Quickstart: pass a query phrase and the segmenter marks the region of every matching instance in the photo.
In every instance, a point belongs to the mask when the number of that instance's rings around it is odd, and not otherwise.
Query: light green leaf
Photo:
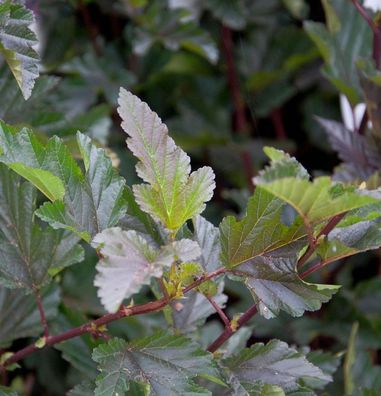
[[[304,179],[309,179],[309,175],[305,168],[293,157],[282,151],[271,147],[265,147],[264,151],[271,161],[271,166],[266,167],[264,170],[259,172],[259,176],[255,177],[253,180],[255,184],[268,183],[286,177],[294,177]]]
[[[303,246],[305,234],[302,223],[298,219],[290,226],[285,225],[282,220],[282,215],[285,208],[286,204],[261,188],[257,187],[254,194],[249,201],[246,215],[239,222],[232,216],[226,217],[220,225],[221,241],[222,252],[221,257],[224,265],[231,268],[244,263],[264,254],[270,253],[280,248],[288,245],[295,246],[299,249]]]
[[[317,378],[323,380],[330,381],[331,377],[323,373],[320,369],[309,362],[304,355],[301,354],[283,342],[278,340],[273,340],[265,345],[261,343],[254,344],[251,348],[246,348],[237,355],[224,360],[224,364],[230,371],[232,378],[231,380],[239,383],[245,388],[251,388],[259,384],[268,384],[281,387],[285,391],[293,391],[299,388],[299,380],[306,377]]]
[[[149,395],[153,396],[206,395],[211,393],[193,383],[193,377],[200,376],[219,377],[214,367],[211,353],[202,351],[196,343],[183,337],[168,335],[164,332],[159,332],[152,336],[136,340],[129,343],[121,339],[115,338],[95,349],[93,353],[93,359],[98,363],[98,367],[101,372],[96,381],[97,385],[95,392],[96,396],[101,396],[127,395],[132,382],[138,382],[149,385]]]
[[[9,163],[9,168],[13,170],[20,175],[29,181],[37,188],[47,197],[52,201],[58,200],[62,200],[65,193],[65,189],[63,184],[61,180],[50,172],[39,169],[32,168],[25,165],[21,163]]]
[[[54,230],[49,227],[42,229],[34,222],[34,216],[36,196],[36,191],[31,184],[24,182],[12,171],[1,164],[0,171],[0,282],[7,287],[33,289],[39,288],[50,278],[49,273],[50,269],[56,272],[60,269],[83,260],[83,250],[78,244],[78,237],[73,234],[59,230]]]
[[[123,194],[125,182],[122,178],[118,176],[104,150],[95,147],[87,136],[77,132],[77,142],[83,157],[86,170],[85,175],[60,138],[54,137],[50,139],[46,145],[41,144],[32,131],[24,128],[20,131],[0,122],[0,146],[2,150],[0,161],[15,169],[44,193],[50,199],[55,202],[45,202],[36,212],[39,217],[57,229],[61,228],[75,232],[82,238],[89,242],[92,236],[106,228],[116,225],[126,211],[126,200]]]
[[[7,0],[0,5],[0,50],[13,74],[26,100],[30,97],[36,79],[39,75],[39,57],[37,53],[32,47],[38,43],[34,33],[29,27],[34,21],[33,13],[23,5]]]
[[[260,187],[291,205],[298,213],[302,217],[307,229],[311,231],[312,227],[317,224],[329,219],[334,216],[378,201],[374,198],[358,194],[351,188],[333,184],[329,177],[317,177],[313,182],[303,179],[287,177],[268,183],[261,183]]]
[[[136,167],[138,175],[148,184],[136,185],[133,188],[136,199],[141,208],[163,224],[171,233],[176,233],[187,220],[201,213],[205,207],[205,202],[210,200],[215,186],[213,171],[208,167],[204,167],[190,174],[190,159],[184,151],[177,147],[173,139],[169,137],[167,128],[156,114],[141,100],[122,88],[120,91],[118,112],[123,120],[122,126],[129,136],[126,144],[139,161]]]
[[[341,286],[312,284],[302,281],[298,275],[296,267],[297,263],[296,256],[286,257],[286,255],[278,251],[278,255],[257,257],[244,264],[234,268],[233,272],[244,277],[245,282],[258,306],[259,313],[266,318],[272,318],[278,315],[281,309],[293,316],[301,316],[306,311],[315,311],[321,308],[322,303],[328,302],[331,298],[338,290]]]
[[[97,269],[98,273],[94,283],[98,288],[98,295],[106,309],[110,312],[115,312],[119,307],[123,300],[138,292],[142,286],[150,283],[152,277],[158,278],[162,276],[164,269],[168,267],[177,259],[184,259],[187,261],[198,257],[200,253],[198,245],[193,241],[184,239],[165,246],[159,249],[152,245],[141,235],[134,231],[124,231],[117,227],[104,230],[93,239],[92,245],[100,250],[102,258],[97,265]]]

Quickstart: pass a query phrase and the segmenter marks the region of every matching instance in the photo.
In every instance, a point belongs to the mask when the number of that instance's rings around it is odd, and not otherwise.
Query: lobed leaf
[[[314,378],[326,381],[330,381],[331,377],[309,362],[306,357],[280,340],[272,340],[265,345],[261,343],[254,344],[252,347],[245,349],[237,355],[229,358],[224,361],[224,365],[228,368],[232,376],[231,380],[239,383],[245,388],[251,388],[263,384],[267,384],[281,387],[285,391],[296,391],[299,387],[299,381],[303,378],[307,377]]]
[[[187,220],[201,213],[205,207],[205,203],[211,199],[214,187],[214,173],[210,167],[204,167],[190,174],[190,159],[187,154],[176,145],[173,139],[169,137],[167,128],[156,114],[146,104],[129,92],[121,88],[119,98],[119,104],[118,111],[123,121],[121,125],[129,136],[127,143],[128,147],[139,160],[136,169],[138,174],[147,184],[135,185],[133,189],[136,199],[141,208],[163,224],[169,231],[175,234]]]
[[[12,171],[1,164],[0,171],[0,283],[8,287],[15,288],[38,289],[50,278],[49,272],[57,273],[60,269],[83,260],[83,250],[78,244],[78,236],[61,230],[54,230],[49,227],[41,228],[35,223],[34,214],[36,203],[36,192],[31,184],[24,182]]]
[[[134,231],[122,231],[120,228],[116,227],[105,230],[101,233],[96,235],[92,242],[93,247],[98,248],[102,257],[97,266],[98,273],[95,279],[94,283],[98,288],[98,295],[106,309],[110,312],[115,312],[119,307],[123,300],[138,292],[142,286],[150,283],[152,277],[158,278],[162,276],[164,269],[169,267],[177,259],[187,261],[198,257],[200,253],[198,245],[193,241],[184,239],[165,246],[159,249],[152,245],[140,234]]]
[[[115,338],[95,349],[93,353],[93,359],[98,363],[98,367],[101,372],[97,378],[95,396],[127,395],[133,382],[137,382],[146,385],[147,395],[170,396],[190,394],[194,395],[209,394],[206,390],[196,385],[192,380],[197,376],[219,377],[212,361],[212,355],[207,352],[202,351],[196,343],[180,336],[168,335],[164,332],[159,332],[150,337],[142,338],[128,343],[121,339]]]
[[[37,53],[33,48],[38,42],[36,37],[30,26],[34,21],[33,13],[21,4],[7,0],[0,4],[0,51],[13,74],[20,88],[25,99],[29,99],[36,80],[39,75],[39,57]]]
[[[257,187],[248,204],[246,214],[239,222],[232,216],[227,217],[220,223],[221,245],[222,251],[221,256],[223,264],[227,267],[232,268],[258,257],[276,250],[284,246],[291,245],[295,243],[300,247],[298,241],[302,241],[305,236],[302,223],[297,219],[288,227],[282,220],[282,215],[286,205],[282,201],[266,191],[261,187]]]
[[[32,131],[24,128],[20,131],[0,122],[0,146],[2,150],[1,161],[32,183],[52,201],[44,203],[36,212],[39,217],[50,224],[55,229],[64,229],[75,232],[82,238],[89,242],[92,236],[109,227],[116,225],[126,211],[127,204],[123,193],[125,181],[117,175],[110,160],[103,149],[96,148],[88,137],[78,132],[77,137],[77,144],[82,154],[85,167],[84,174],[60,138],[56,137],[51,138],[45,146],[40,143]]]
[[[275,317],[282,310],[296,317],[302,316],[305,311],[315,311],[321,308],[322,303],[328,302],[331,298],[338,290],[341,286],[313,284],[305,282],[300,278],[297,272],[297,257],[288,257],[280,252],[276,252],[280,257],[266,255],[252,260],[235,268],[233,272],[245,278],[245,283],[251,292],[256,303],[260,314],[269,319]]]
[[[282,178],[289,177],[294,177],[304,179],[309,179],[309,175],[305,168],[293,157],[282,151],[271,147],[265,147],[264,151],[271,161],[271,166],[266,167],[264,170],[259,172],[259,176],[255,177],[253,180],[255,184],[268,183]]]
[[[302,179],[286,177],[269,183],[259,184],[263,189],[286,202],[294,208],[302,218],[307,228],[311,230],[313,226],[329,219],[336,215],[376,202],[374,198],[356,193],[353,188],[349,188],[339,185],[333,185],[329,177],[318,177],[312,182]]]

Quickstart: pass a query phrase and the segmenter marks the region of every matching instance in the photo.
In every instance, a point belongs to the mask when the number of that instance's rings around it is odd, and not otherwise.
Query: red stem
[[[53,336],[46,336],[44,347],[53,345],[87,333],[93,333],[96,328],[125,317],[144,314],[158,311],[165,307],[171,300],[165,297],[159,300],[139,305],[129,307],[123,306],[115,313],[107,314],[95,320],[69,330],[63,333]],[[0,366],[0,369],[10,365],[19,361],[40,349],[34,343],[15,353]],[[202,276],[182,291],[185,293],[195,288],[205,281],[227,272],[227,268],[222,268]]]
[[[44,337],[49,337],[49,331],[48,324],[44,310],[41,296],[40,291],[41,290],[36,289],[35,292],[35,296],[37,305],[41,320],[41,322],[44,332]]]
[[[231,327],[231,322],[221,308],[212,297],[206,296],[205,296],[216,311],[218,313],[226,328]]]
[[[299,260],[298,263],[298,268],[299,268],[305,265],[308,260],[314,252],[317,246],[317,243],[320,237],[328,235],[335,227],[344,217],[346,214],[346,212],[335,216],[331,218],[328,222],[322,229],[314,240],[314,242],[313,243],[309,245],[308,249],[306,251]]]

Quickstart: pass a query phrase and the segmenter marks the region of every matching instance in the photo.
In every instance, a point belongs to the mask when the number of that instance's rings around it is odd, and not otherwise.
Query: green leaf
[[[78,237],[73,234],[59,230],[54,230],[49,227],[41,228],[35,222],[34,216],[36,196],[36,191],[31,184],[24,182],[12,171],[1,164],[0,170],[0,283],[8,287],[15,288],[37,289],[50,279],[49,270],[56,271],[83,260],[83,250],[78,244]]]
[[[288,257],[280,250],[275,253],[274,256],[267,256],[257,257],[244,264],[234,268],[233,273],[244,277],[247,286],[251,292],[255,301],[258,305],[259,313],[266,318],[272,318],[278,315],[281,309],[293,316],[301,316],[306,311],[315,311],[321,308],[322,303],[328,302],[331,298],[338,290],[341,286],[313,284],[305,282],[300,278],[297,272],[297,256]]]
[[[282,247],[295,244],[300,248],[303,246],[303,239],[305,235],[302,224],[298,219],[290,226],[285,225],[282,220],[282,215],[286,204],[258,186],[248,203],[246,215],[239,222],[232,216],[227,217],[220,223],[221,243],[222,251],[221,256],[223,264],[229,268],[234,267],[249,261],[259,256],[270,253]]]
[[[0,346],[4,348],[8,346],[13,340],[20,338],[32,337],[42,333],[43,329],[42,330],[40,315],[33,297],[22,293],[18,290],[13,290],[0,286]],[[55,318],[60,300],[59,292],[57,288],[50,288],[42,293],[42,302],[47,320],[49,321]]]
[[[381,232],[380,225],[376,222],[368,221],[364,221],[344,227],[335,228],[318,246],[316,250],[316,254],[325,264],[362,252],[379,248],[381,244]]]
[[[118,176],[104,150],[95,147],[87,136],[77,132],[77,143],[83,158],[85,166],[84,174],[60,138],[52,137],[45,146],[39,142],[34,133],[30,130],[24,128],[20,131],[0,122],[0,145],[2,152],[0,160],[8,166],[15,169],[44,193],[50,199],[54,198],[53,202],[46,202],[36,211],[37,215],[56,229],[64,229],[75,232],[82,238],[89,242],[92,236],[109,227],[116,225],[126,212],[126,200],[124,196],[124,179]]]
[[[98,276],[97,274],[94,284],[98,287],[98,295],[106,309],[110,312],[115,312],[119,307],[123,300],[138,292],[142,286],[150,283],[152,277],[158,278],[162,276],[164,269],[168,267],[177,259],[187,261],[197,258],[200,254],[200,250],[197,244],[193,241],[184,239],[165,246],[159,249],[150,244],[143,236],[134,231],[123,231],[118,227],[105,230],[101,233],[96,235],[92,243],[93,247],[99,248],[102,258],[97,265]]]
[[[325,63],[323,71],[325,75],[338,90],[347,96],[351,103],[355,104],[361,100],[361,90],[358,75],[356,68],[356,62],[359,58],[368,56],[371,50],[371,30],[365,21],[353,6],[349,7],[347,3],[340,0],[331,0],[329,6],[325,7],[328,24],[328,29],[321,23],[309,21],[304,23],[304,27],[308,35],[318,48]],[[334,11],[336,16],[332,15]]]
[[[33,13],[23,5],[7,0],[0,5],[0,50],[13,74],[26,100],[30,97],[36,79],[39,75],[39,57],[37,53],[32,47],[38,43],[34,33],[29,27],[34,21]]]
[[[287,177],[268,183],[261,183],[260,187],[291,205],[298,213],[302,218],[308,231],[311,232],[313,226],[327,220],[336,215],[376,202],[376,199],[356,193],[350,186],[349,188],[339,185],[334,185],[329,177],[321,177],[315,178],[313,182],[303,179]]]
[[[253,180],[255,184],[268,183],[280,179],[287,177],[294,177],[304,179],[309,179],[309,175],[305,168],[293,157],[292,157],[280,150],[270,147],[264,147],[264,151],[271,161],[271,166],[266,167],[264,170],[259,172],[259,176],[255,177]]]
[[[265,345],[261,343],[254,344],[251,348],[246,348],[237,355],[226,359],[223,363],[230,371],[231,377],[231,381],[241,384],[244,388],[250,388],[263,384],[268,384],[281,387],[285,391],[293,391],[299,389],[299,380],[303,378],[308,377],[329,381],[331,380],[330,376],[323,373],[320,369],[309,362],[306,357],[280,340],[273,340]]]
[[[93,359],[98,363],[98,367],[101,372],[96,381],[97,385],[95,392],[95,396],[127,395],[132,382],[138,382],[149,385],[150,395],[164,396],[209,394],[206,390],[196,385],[193,381],[193,377],[200,376],[219,377],[214,367],[211,354],[200,349],[196,343],[183,337],[168,335],[164,332],[160,332],[150,337],[142,338],[129,343],[121,339],[115,338],[95,349],[93,353]]]
[[[123,120],[122,126],[129,136],[127,144],[132,153],[140,160],[136,167],[138,175],[148,184],[135,185],[133,189],[136,199],[141,208],[163,224],[171,233],[176,233],[187,220],[201,213],[205,207],[205,203],[211,199],[214,187],[214,173],[210,167],[204,167],[190,173],[190,159],[185,152],[175,145],[173,139],[169,137],[167,128],[156,114],[141,100],[122,88],[120,91],[118,112]]]
[[[65,193],[65,189],[63,184],[61,180],[47,171],[42,170],[29,167],[21,163],[13,163],[8,165],[10,169],[11,169],[29,181],[37,188],[47,197],[52,201],[58,200],[62,200]]]

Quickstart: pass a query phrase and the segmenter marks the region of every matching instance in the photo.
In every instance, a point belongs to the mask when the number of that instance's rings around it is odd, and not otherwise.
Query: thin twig
[[[212,297],[206,296],[205,296],[216,311],[220,317],[226,327],[231,327],[231,322],[221,308]]]
[[[36,289],[34,292],[38,309],[40,316],[42,326],[44,331],[44,335],[45,337],[49,337],[49,329],[48,324],[43,306],[41,295],[39,289]]]
[[[94,332],[94,328],[101,327],[122,318],[132,316],[155,312],[159,311],[169,304],[170,300],[163,298],[159,300],[139,305],[129,307],[123,306],[115,313],[107,314],[97,319],[84,324],[78,327],[73,328],[55,336],[46,336],[44,347],[51,346],[73,338],[77,337],[86,333],[90,333]],[[19,361],[41,349],[34,343],[16,352],[5,361],[0,367],[2,369]],[[202,276],[182,291],[184,294],[195,288],[205,281],[213,278],[227,272],[227,268],[222,268]]]
[[[352,0],[352,2],[360,14],[368,24],[372,30],[373,32],[377,30],[377,26],[376,25],[373,21],[371,17],[367,12],[363,6],[356,0]]]
[[[327,236],[336,226],[344,217],[346,214],[346,212],[332,217],[319,233],[312,244],[310,242],[310,244],[306,251],[299,260],[298,263],[298,268],[299,268],[305,265],[308,260],[312,255],[316,249],[319,238],[323,236]]]

